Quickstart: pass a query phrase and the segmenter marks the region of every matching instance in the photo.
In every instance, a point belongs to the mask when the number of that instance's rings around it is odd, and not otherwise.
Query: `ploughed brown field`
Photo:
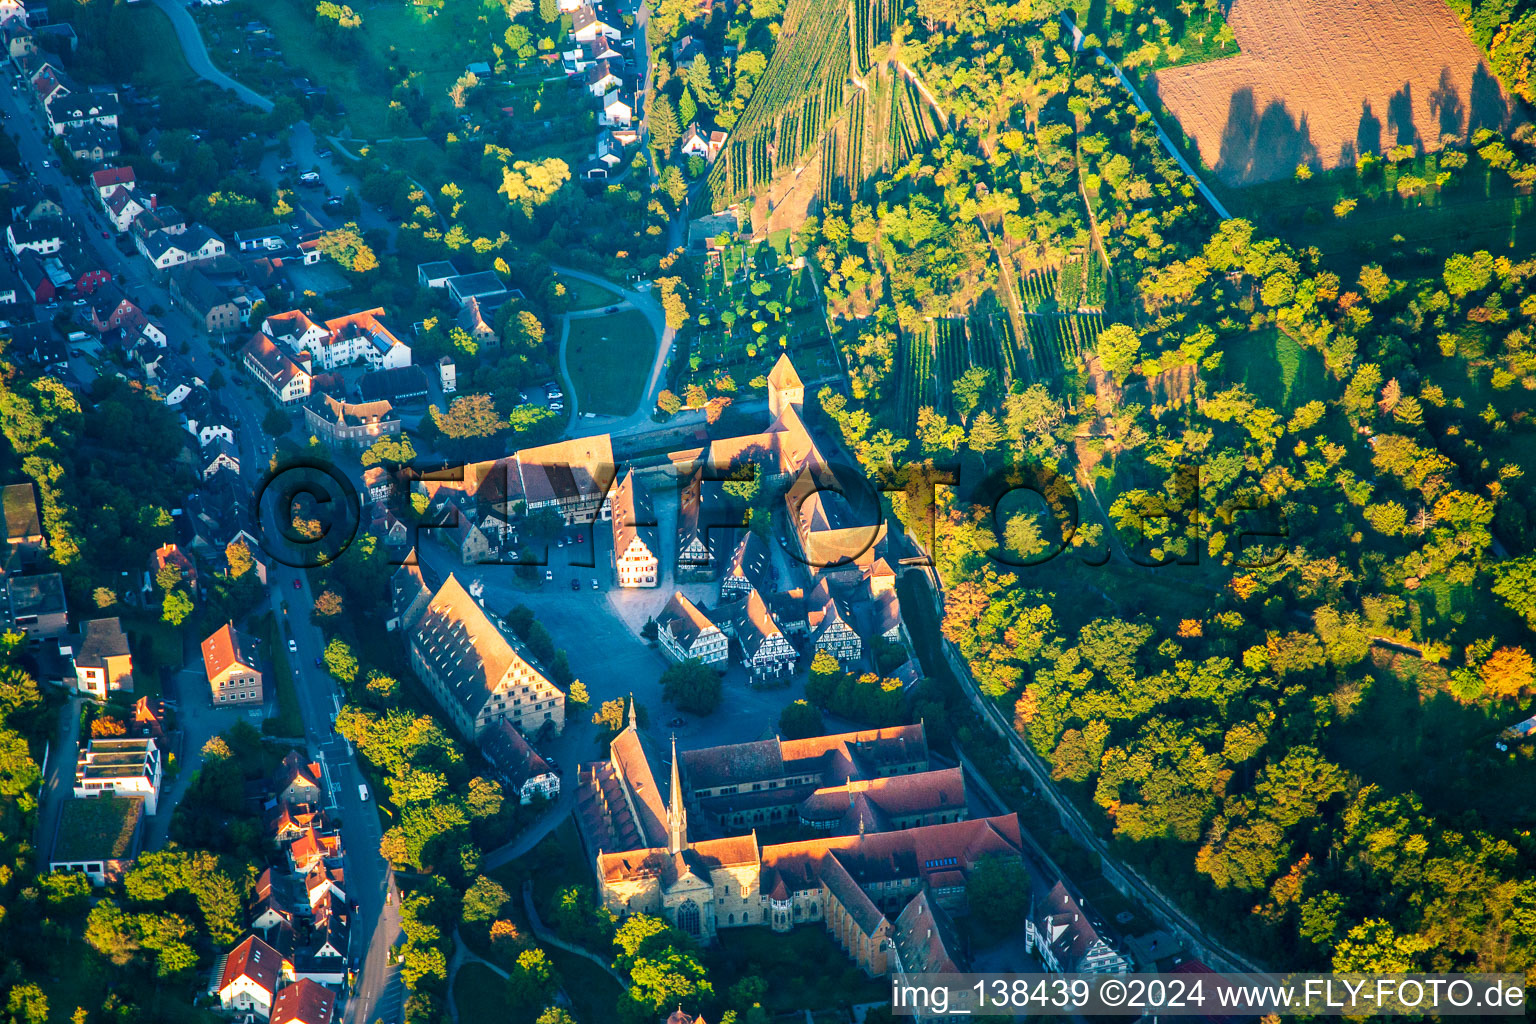
[[[1443,135],[1463,136],[1479,127],[1504,127],[1510,105],[1477,48],[1443,0],[1234,0],[1227,16],[1242,52],[1230,58],[1159,71],[1154,75],[1156,92],[1198,148],[1202,161],[1230,186],[1290,176],[1302,162],[1316,169],[1351,165],[1361,152],[1383,152],[1400,143],[1412,143],[1421,152],[1439,149]]]

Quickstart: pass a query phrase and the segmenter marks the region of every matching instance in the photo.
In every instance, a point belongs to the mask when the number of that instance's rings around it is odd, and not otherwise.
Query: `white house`
[[[631,469],[614,489],[610,502],[611,508],[615,566],[620,586],[628,588],[657,586],[659,563],[655,520],[648,494],[635,478]]]
[[[631,126],[633,115],[633,106],[628,103],[620,92],[614,91],[603,95],[601,108],[598,118],[599,124],[606,127],[622,127],[627,128]]]
[[[117,795],[144,797],[144,811],[151,816],[156,813],[162,778],[160,752],[154,738],[96,738],[89,741],[86,749],[78,755],[74,789],[75,797],[94,796],[109,791]]]
[[[283,969],[283,960],[278,951],[254,935],[247,938],[229,954],[217,982],[217,991],[221,1004],[226,1010],[254,1014],[264,1020],[269,1019]]]
[[[592,6],[583,6],[573,13],[571,37],[577,41],[588,42],[595,40],[598,35],[604,35],[611,39],[619,39],[622,33],[618,26],[608,21]]]
[[[596,61],[586,72],[586,82],[588,90],[593,96],[600,97],[611,91],[618,89],[622,85],[622,80],[619,75],[615,73],[615,62],[605,59]]]
[[[445,355],[440,360],[438,365],[441,390],[446,394],[453,394],[456,390],[456,365],[451,357]]]

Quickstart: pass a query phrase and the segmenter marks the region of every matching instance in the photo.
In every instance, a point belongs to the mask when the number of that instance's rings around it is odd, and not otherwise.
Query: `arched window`
[[[728,915],[728,924],[734,925],[734,913]]]
[[[682,902],[678,909],[677,916],[677,924],[680,929],[692,936],[698,936],[700,932],[700,916],[698,907],[692,900]]]

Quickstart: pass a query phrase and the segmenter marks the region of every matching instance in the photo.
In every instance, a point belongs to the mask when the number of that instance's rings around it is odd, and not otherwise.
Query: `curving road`
[[[189,67],[199,77],[233,93],[245,102],[265,112],[271,111],[274,105],[272,101],[232,78],[217,68],[210,59],[198,25],[186,7],[178,0],[154,0],[155,4],[167,15],[175,32]]]

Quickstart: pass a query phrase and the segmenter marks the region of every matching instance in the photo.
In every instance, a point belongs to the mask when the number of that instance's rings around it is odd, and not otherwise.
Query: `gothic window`
[[[692,900],[686,900],[679,906],[677,914],[677,924],[680,929],[692,936],[700,936],[700,916],[698,907]]]

